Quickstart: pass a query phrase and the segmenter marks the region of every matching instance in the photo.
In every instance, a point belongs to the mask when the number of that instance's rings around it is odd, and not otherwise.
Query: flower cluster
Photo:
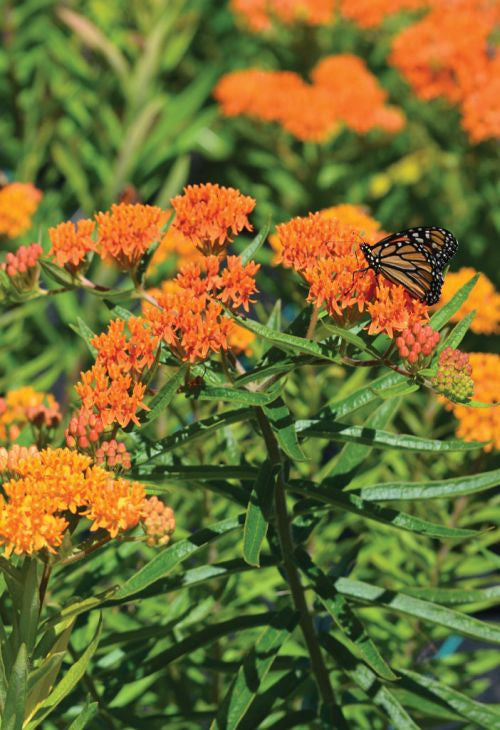
[[[355,22],[360,26],[364,28],[371,28],[380,25],[387,16],[403,11],[409,11],[418,9],[428,6],[431,0],[340,0],[340,10],[342,15],[346,18]]]
[[[231,8],[235,14],[243,19],[246,24],[252,31],[256,32],[269,30],[276,21],[285,24],[301,23],[309,25],[325,25],[332,22],[336,0],[231,0]]]
[[[466,301],[453,316],[451,321],[457,322],[475,309],[476,313],[470,327],[471,331],[477,334],[492,334],[500,332],[500,294],[495,289],[494,284],[482,272],[475,286]],[[442,293],[443,304],[447,302],[477,273],[472,267],[464,267],[456,272],[448,272],[445,278]]]
[[[253,230],[247,216],[254,210],[256,201],[251,197],[242,195],[238,190],[209,183],[198,185],[191,185],[186,187],[183,194],[173,198],[171,202],[175,212],[172,228],[194,243],[197,248],[206,255],[222,253],[230,240],[230,234],[236,235],[244,229]]]
[[[10,444],[18,438],[25,425],[30,424],[40,432],[44,429],[49,430],[58,426],[61,420],[61,415],[58,404],[53,395],[35,391],[32,387],[24,387],[19,389],[9,391],[6,396],[0,399],[0,440]]]
[[[307,83],[296,73],[285,71],[267,71],[256,69],[236,71],[226,75],[217,83],[214,94],[225,116],[246,115],[265,122],[277,122],[287,131],[303,141],[325,142],[342,124],[359,133],[365,133],[375,128],[380,128],[392,133],[400,130],[404,123],[403,115],[398,109],[385,105],[386,93],[361,59],[351,54],[342,54],[324,58],[311,72],[312,84]]]
[[[372,270],[358,273],[359,269],[365,268],[363,256],[359,251],[360,242],[373,243],[378,238],[376,221],[362,230],[353,228],[350,215],[345,223],[340,217],[330,217],[319,212],[304,218],[297,218],[276,227],[275,247],[279,250],[278,261],[300,273],[310,287],[308,298],[318,308],[324,305],[330,315],[340,322],[351,322],[359,318],[360,313],[366,310],[371,318],[368,330],[369,334],[385,332],[392,337],[395,330],[403,331],[415,323],[424,321],[427,316],[427,307],[419,301],[411,297],[404,288],[376,276]]]
[[[227,350],[230,345],[230,338],[234,331],[234,322],[224,312],[224,305],[232,309],[242,308],[248,310],[252,295],[256,292],[255,276],[260,266],[252,261],[243,266],[240,256],[229,256],[222,262],[217,256],[207,256],[199,262],[195,262],[183,268],[171,286],[157,296],[158,307],[150,306],[145,307],[145,317],[150,324],[154,333],[163,340],[177,358],[185,361],[193,362],[206,359],[210,353]]]
[[[10,238],[14,238],[28,230],[32,224],[32,218],[39,204],[42,197],[42,193],[30,183],[20,183],[16,182],[3,186],[0,190],[0,235],[4,235]]]
[[[500,62],[498,56],[492,57],[489,48],[489,39],[500,18],[498,6],[488,0],[434,0],[432,9],[424,18],[402,31],[394,40],[391,61],[407,79],[421,98],[430,99],[442,96],[451,102],[461,104],[463,115],[463,125],[474,143],[500,134],[500,105],[499,80]]]
[[[9,479],[17,473],[20,463],[30,457],[38,453],[38,448],[34,445],[27,447],[15,444],[10,448],[0,447],[0,477],[4,480]]]
[[[474,392],[474,382],[472,378],[472,367],[467,354],[451,347],[446,347],[439,356],[438,367],[436,374],[432,379],[431,382],[436,391],[455,401],[467,403],[471,398]]]
[[[75,225],[71,221],[63,222],[56,226],[49,228],[49,235],[52,246],[49,252],[54,258],[57,264],[62,267],[66,267],[70,272],[74,273],[81,268],[85,263],[87,253],[94,250],[95,246],[92,236],[95,226],[95,221],[85,219],[81,219]]]
[[[0,497],[0,542],[4,547],[5,554],[30,554],[45,549],[52,553],[61,545],[64,534],[69,526],[68,514],[86,517],[91,521],[90,530],[104,529],[112,537],[137,525],[141,518],[145,500],[145,492],[142,484],[115,478],[113,474],[97,466],[92,466],[90,457],[65,449],[47,449],[42,451],[11,459],[9,464],[10,478],[2,484],[4,496]]]
[[[168,544],[175,529],[175,520],[173,510],[156,497],[154,496],[145,501],[142,510],[142,517],[143,525],[146,535],[146,541],[149,546],[163,546]]]
[[[490,451],[495,448],[500,448],[500,358],[499,354],[483,353],[470,353],[469,358],[474,377],[474,398],[479,401],[496,405],[489,408],[476,408],[463,405],[453,404],[452,408],[454,416],[460,421],[457,431],[458,437],[471,441],[490,441],[484,448],[485,451]]]
[[[5,262],[0,266],[6,273],[10,279],[10,283],[17,291],[29,291],[34,288],[37,283],[39,274],[38,261],[43,252],[42,248],[38,243],[34,243],[28,246],[20,246],[16,252],[17,253],[7,252]]]
[[[426,361],[436,348],[440,340],[440,336],[438,332],[434,330],[429,326],[424,326],[420,323],[415,323],[409,328],[403,331],[400,336],[396,338],[396,343],[400,356],[406,360],[412,366],[418,369],[424,366]]]
[[[74,416],[69,425],[67,436],[67,443],[73,446],[76,440],[80,448],[88,448],[97,443],[106,429],[116,423],[123,428],[131,421],[139,425],[137,414],[139,408],[147,408],[143,400],[147,387],[141,380],[145,371],[153,365],[160,337],[154,333],[148,323],[141,317],[130,317],[126,323],[120,319],[113,320],[108,327],[108,331],[93,338],[90,343],[97,349],[96,363],[90,370],[81,373],[81,380],[75,387],[82,403],[81,411]]]

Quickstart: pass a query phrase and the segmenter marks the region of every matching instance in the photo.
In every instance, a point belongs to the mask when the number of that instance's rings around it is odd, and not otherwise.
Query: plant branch
[[[322,699],[325,704],[331,707],[335,706],[335,697],[330,683],[328,671],[318,642],[298,571],[293,559],[294,547],[286,501],[285,486],[283,475],[283,461],[280,449],[271,425],[262,408],[256,407],[255,412],[266,446],[267,452],[272,465],[279,467],[275,490],[275,508],[276,526],[279,537],[282,558],[290,589],[294,606],[299,615],[299,621],[303,636],[310,656],[312,669]]]

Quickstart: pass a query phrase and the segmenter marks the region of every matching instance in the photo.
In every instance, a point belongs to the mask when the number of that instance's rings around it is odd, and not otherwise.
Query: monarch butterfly
[[[372,245],[362,243],[360,247],[368,264],[366,268],[358,271],[366,271],[371,268],[377,274],[381,274],[393,283],[402,285],[411,295],[428,305],[434,304],[439,300],[443,283],[443,272],[446,265],[456,252],[458,247],[458,241],[450,231],[439,227],[414,227],[388,236]]]

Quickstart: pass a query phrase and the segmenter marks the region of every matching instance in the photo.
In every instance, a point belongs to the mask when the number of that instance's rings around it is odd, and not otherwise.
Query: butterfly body
[[[450,231],[439,227],[414,227],[388,236],[372,245],[362,243],[360,247],[370,268],[377,274],[381,274],[393,283],[401,285],[412,295],[428,305],[434,304],[439,300],[443,283],[443,272],[446,265],[456,252],[458,247],[458,241]]]

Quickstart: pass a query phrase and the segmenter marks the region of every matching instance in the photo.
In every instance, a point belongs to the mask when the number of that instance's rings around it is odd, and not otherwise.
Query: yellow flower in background
[[[10,238],[14,238],[27,231],[32,226],[32,218],[39,204],[43,194],[34,186],[30,183],[24,183],[16,182],[6,185],[0,189],[0,235],[5,235]]]
[[[471,331],[477,334],[492,334],[500,332],[500,294],[495,289],[494,285],[485,274],[481,273],[479,279],[465,303],[461,307],[452,317],[451,322],[457,322],[475,309],[476,313],[470,327]],[[468,282],[477,272],[471,267],[463,267],[457,272],[450,272],[446,275],[442,291],[441,306],[450,300],[456,292]]]
[[[500,407],[482,408],[477,408],[454,404],[452,407],[453,413],[458,420],[457,436],[467,441],[492,441],[483,448],[488,452],[500,448]],[[474,399],[486,403],[499,404],[500,392],[500,356],[492,353],[470,353],[469,358],[472,368],[472,375],[474,382]]]

